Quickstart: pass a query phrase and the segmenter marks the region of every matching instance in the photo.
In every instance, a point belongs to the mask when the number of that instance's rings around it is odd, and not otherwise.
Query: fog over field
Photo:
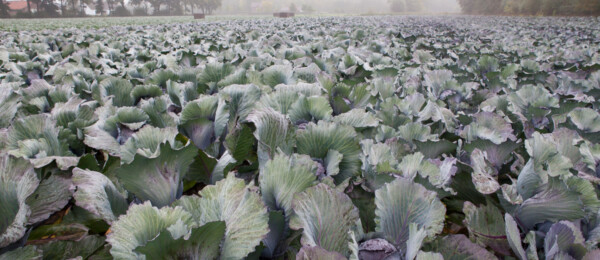
[[[417,1],[395,0],[300,0],[296,1],[292,0],[284,0],[280,1],[270,0],[223,0],[221,8],[216,12],[221,13],[255,13],[287,10],[296,8],[297,11],[321,13],[337,13],[360,14],[372,14],[396,12],[440,13],[456,13],[460,12],[460,7],[456,0],[429,0]]]

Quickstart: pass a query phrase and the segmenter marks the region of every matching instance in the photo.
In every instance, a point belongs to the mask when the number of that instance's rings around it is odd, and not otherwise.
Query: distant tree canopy
[[[463,12],[467,14],[506,14],[529,15],[600,15],[600,0],[458,0]]]
[[[96,11],[96,15],[128,16],[132,14],[130,10],[136,7],[135,14],[148,14],[147,6],[151,6],[153,15],[180,15],[186,13],[194,13],[201,12],[207,14],[211,14],[222,6],[222,0],[130,0],[127,5],[125,0],[26,0],[28,7],[24,13],[17,14],[17,17],[61,17],[86,16],[86,7]],[[6,0],[0,0],[0,18],[10,17],[10,9]]]
[[[211,14],[217,9],[221,6],[222,2],[221,0],[192,0],[195,1],[197,5],[203,13],[207,14]]]
[[[9,11],[8,4],[4,1],[6,0],[0,0],[0,17],[8,17],[9,15]]]

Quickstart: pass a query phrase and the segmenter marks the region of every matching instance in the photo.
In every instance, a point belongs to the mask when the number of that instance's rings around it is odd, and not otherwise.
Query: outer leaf
[[[599,259],[600,257],[600,249],[596,249],[589,252],[581,259],[586,260],[592,260]]]
[[[26,202],[27,197],[33,193],[39,184],[37,177],[31,165],[27,162],[23,160],[13,158],[5,154],[0,154],[0,237],[0,248],[8,245],[20,239],[25,233],[25,225],[30,214],[30,209]]]
[[[112,97],[112,103],[116,106],[130,106],[134,104],[134,100],[131,94],[133,89],[133,85],[127,80],[119,78],[115,78],[111,77],[104,80],[99,83],[99,87],[103,98],[107,98]]]
[[[579,130],[586,132],[600,132],[600,114],[596,110],[589,108],[576,108],[571,111],[568,115],[572,122],[576,125]]]
[[[511,255],[510,249],[505,230],[505,224],[501,212],[489,202],[486,206],[477,207],[470,202],[466,201],[463,206],[463,211],[465,214],[465,218],[464,222],[469,231],[469,236],[478,244],[484,247],[489,247],[496,252],[503,255]]]
[[[69,149],[69,145],[60,135],[60,130],[56,127],[56,123],[46,114],[39,114],[26,117],[14,121],[9,131],[8,138],[8,153],[14,156],[28,159],[36,168],[40,168],[49,164],[54,161],[60,169],[65,170],[76,165],[79,159]]]
[[[500,185],[496,179],[497,170],[491,166],[486,159],[487,158],[487,154],[476,148],[471,154],[471,165],[473,169],[472,178],[473,183],[478,191],[484,194],[490,194],[496,192],[500,187]]]
[[[506,213],[505,218],[506,225],[505,229],[507,236],[509,245],[515,254],[522,260],[526,260],[528,259],[522,244],[521,236],[517,224],[513,218],[510,214]]]
[[[0,255],[0,260],[11,260],[15,259],[28,260],[38,260],[42,259],[42,250],[39,249],[35,246],[30,246],[32,245],[29,246],[21,247],[11,251],[4,253]]]
[[[141,200],[150,200],[153,205],[161,207],[169,205],[181,195],[182,189],[182,181],[185,176],[197,153],[197,148],[191,145],[189,145],[179,150],[175,150],[167,143],[161,144],[159,149],[160,153],[156,158],[147,158],[139,154],[136,154],[133,161],[129,164],[122,165],[119,169],[116,170],[116,174],[123,186]]]
[[[217,108],[218,98],[214,96],[201,96],[199,99],[189,102],[182,110],[179,122],[179,131],[192,140],[195,145],[200,149],[206,149],[215,138],[215,122]]]
[[[248,116],[247,120],[255,124],[256,129],[254,135],[258,141],[258,149],[257,151],[259,159],[259,163],[262,167],[266,161],[273,158],[279,147],[285,148],[285,143],[288,136],[289,126],[289,120],[286,119],[284,115],[270,108],[265,108],[263,109],[258,109],[254,111]]]
[[[231,85],[224,88],[219,92],[221,96],[226,102],[228,106],[229,112],[229,117],[230,123],[247,120],[245,119],[252,111],[256,104],[259,100],[261,93],[260,89],[254,85],[251,84],[247,85]]]
[[[323,121],[319,121],[318,124],[310,123],[307,125],[305,130],[298,132],[297,141],[297,149],[298,153],[310,155],[313,158],[325,159],[329,150],[335,150],[342,154],[343,158],[339,165],[340,173],[334,177],[337,183],[341,183],[344,180],[356,174],[360,168],[360,161],[359,157],[360,151],[360,147],[356,139],[356,134],[353,128]]]
[[[531,229],[536,224],[546,221],[575,220],[585,216],[584,205],[580,198],[578,193],[568,189],[559,181],[554,181],[543,187],[541,192],[524,201],[515,212],[515,219],[526,228]]]
[[[111,233],[109,233],[106,240],[112,247],[110,250],[111,255],[116,259],[143,259],[142,254],[134,251],[138,246],[144,245],[155,238],[162,232],[179,221],[188,226],[193,225],[193,219],[190,214],[179,207],[174,208],[164,207],[160,209],[151,206],[148,201],[143,204],[137,205],[132,205],[125,215],[120,216],[118,220],[114,222],[111,228]]]
[[[471,242],[466,236],[462,235],[452,235],[437,239],[433,242],[427,245],[423,250],[437,252],[442,254],[444,260],[494,260],[498,259],[494,255],[478,245]]]
[[[295,82],[293,75],[293,71],[291,66],[279,65],[274,65],[268,68],[267,68],[262,71],[262,81],[267,85],[274,87],[280,84],[291,84]]]
[[[338,174],[339,172],[339,165],[343,158],[343,154],[342,154],[335,150],[329,150],[323,162],[325,167],[326,173],[329,176],[334,176]]]
[[[429,191],[419,184],[413,183],[405,179],[397,179],[381,188],[375,192],[376,216],[376,231],[381,233],[397,247],[404,248],[409,237],[409,229],[410,223],[416,223],[418,227],[426,229],[427,237],[432,238],[443,230],[444,217],[446,210],[444,206],[436,196],[437,193]]]
[[[348,125],[358,129],[362,129],[372,127],[377,127],[379,124],[379,120],[372,114],[367,112],[363,109],[353,109],[345,113],[340,114],[333,118],[333,121],[343,125]]]
[[[553,177],[564,175],[570,175],[569,170],[572,166],[572,162],[565,156],[560,153],[557,147],[557,143],[551,135],[543,135],[537,132],[533,133],[533,137],[525,141],[525,146],[534,164],[533,166],[537,175],[541,175],[543,179],[546,174]]]
[[[279,253],[278,250],[280,244],[286,237],[289,230],[284,216],[281,211],[269,211],[269,232],[262,242],[265,248],[263,250],[261,256],[272,258]]]
[[[477,138],[488,140],[498,145],[505,142],[510,139],[515,142],[516,138],[513,132],[513,130],[509,122],[497,114],[490,112],[481,112],[474,115],[474,122],[464,128],[463,133],[469,142]]]
[[[240,259],[245,257],[250,253],[254,251],[254,249],[268,233],[268,216],[266,207],[260,199],[259,194],[253,189],[251,185],[246,185],[242,179],[236,178],[233,174],[229,174],[226,178],[218,182],[214,185],[207,186],[199,192],[200,198],[196,196],[185,196],[174,204],[179,205],[191,213],[200,225],[210,222],[217,221],[224,221],[226,224],[226,234],[221,246],[221,253],[220,257],[223,259]]]
[[[292,204],[295,213],[290,220],[290,228],[297,230],[303,228],[302,244],[305,246],[318,246],[328,251],[332,251],[339,252],[345,255],[349,254],[348,242],[350,241],[349,231],[352,229],[359,217],[357,210],[348,196],[322,183],[321,183],[296,195]]]
[[[29,235],[27,239],[29,244],[44,244],[49,242],[58,241],[79,240],[83,238],[88,234],[89,228],[79,223],[73,223],[69,224],[63,223],[47,225],[37,226]]]
[[[417,255],[424,239],[426,238],[427,234],[424,228],[419,229],[416,223],[410,223],[409,230],[409,238],[407,241],[407,247],[406,255],[405,259],[409,260],[413,260]]]
[[[177,130],[174,128],[158,128],[148,125],[146,125],[137,132],[133,134],[121,148],[121,163],[128,164],[132,162],[136,154],[138,154],[148,158],[156,158],[160,153],[159,148],[161,144],[169,142],[172,144],[176,145],[175,138],[177,134]]]
[[[295,97],[296,102],[292,104],[287,113],[292,123],[296,124],[300,124],[304,122],[307,122],[323,120],[327,120],[331,118],[333,111],[329,102],[325,97],[319,96],[312,96],[306,97],[302,95]]]
[[[68,240],[64,241],[55,241],[39,246],[43,251],[44,259],[70,259],[80,257],[83,259],[86,259],[99,249],[105,244],[105,238],[97,235],[92,236],[86,236],[76,241],[72,241]]]
[[[0,128],[5,128],[9,126],[16,113],[17,113],[17,109],[21,106],[20,101],[20,96],[12,90],[12,88],[8,86],[0,86]]]
[[[225,178],[225,174],[227,174],[233,165],[234,165],[238,162],[228,153],[230,152],[226,151],[217,162],[213,169],[211,174],[210,177],[210,184],[215,184],[216,182],[221,180]]]
[[[98,172],[75,168],[73,171],[73,185],[71,189],[76,191],[73,196],[75,199],[75,204],[102,218],[104,220],[110,225],[119,216],[127,211],[128,205],[126,198],[122,195],[110,179]]]
[[[31,214],[28,221],[29,224],[33,224],[47,219],[52,214],[64,208],[68,203],[73,193],[69,188],[72,184],[70,177],[66,174],[54,173],[49,177],[41,181],[39,186],[35,192],[26,200],[31,209]]]
[[[292,212],[292,201],[295,194],[303,191],[314,184],[316,180],[316,163],[311,160],[307,155],[298,155],[286,156],[280,153],[272,160],[268,161],[263,170],[261,170],[259,177],[260,188],[263,200],[271,211],[282,210],[287,222]]]
[[[295,259],[302,260],[342,260],[346,259],[344,256],[339,253],[335,252],[331,252],[324,249],[318,246],[303,246],[297,254]]]
[[[381,238],[377,238],[373,239],[370,239],[366,241],[362,242],[358,248],[360,250],[358,253],[358,259],[384,259],[395,256],[399,256],[399,253],[395,246],[390,243],[386,240]],[[418,237],[420,239],[426,235],[424,230],[420,230],[424,232],[419,232]],[[411,225],[414,229],[417,226]],[[418,246],[420,247],[420,243]],[[410,245],[407,246],[410,247]]]
[[[219,221],[217,222],[210,222],[200,227],[192,229],[189,234],[186,226],[184,236],[178,236],[175,230],[170,227],[165,231],[161,232],[158,236],[144,245],[136,248],[135,251],[144,254],[146,259],[207,259],[214,259],[218,258],[219,252],[219,246],[222,239],[225,234],[226,226],[224,222]],[[178,223],[182,223],[180,220]]]
[[[301,83],[293,85],[280,85],[275,87],[275,92],[261,96],[261,104],[266,107],[270,107],[283,114],[290,115],[291,119],[291,111],[287,112],[291,109],[292,105],[298,109],[307,109],[307,107],[302,107],[295,104],[296,103],[305,103],[305,97],[313,97],[311,96],[319,97],[322,93],[322,87],[317,84],[312,84]],[[329,108],[329,116],[331,116],[332,110],[325,98],[325,105]]]
[[[399,127],[398,128],[398,133],[399,137],[409,142],[417,141],[421,142],[425,142],[429,140],[436,140],[437,138],[435,134],[431,134],[431,130],[429,126],[423,125],[419,123],[408,123]]]
[[[417,260],[443,260],[444,258],[442,254],[433,252],[427,252],[419,251],[419,252],[416,257]]]
[[[245,161],[250,154],[254,145],[254,139],[252,135],[252,130],[247,125],[243,125],[239,128],[236,128],[233,132],[228,135],[225,140],[225,144],[227,148],[232,156],[236,161],[241,162]]]
[[[531,231],[526,235],[525,240],[525,242],[529,245],[526,252],[527,254],[527,259],[535,260],[539,259],[538,257],[537,246],[537,242],[536,238],[535,231]]]
[[[568,254],[577,259],[583,258],[587,250],[583,247],[584,239],[582,234],[578,227],[571,222],[567,221],[560,221],[560,222],[553,224],[546,234],[544,241],[544,247],[546,258],[554,258],[563,253]]]

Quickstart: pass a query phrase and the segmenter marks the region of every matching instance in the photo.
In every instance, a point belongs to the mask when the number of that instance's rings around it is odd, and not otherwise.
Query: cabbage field
[[[600,20],[596,18],[564,18],[371,16],[367,17],[323,17],[194,20],[141,20],[131,23],[108,22],[98,27],[92,19],[46,24],[41,21],[1,21],[0,44],[0,259],[487,259],[600,259]]]

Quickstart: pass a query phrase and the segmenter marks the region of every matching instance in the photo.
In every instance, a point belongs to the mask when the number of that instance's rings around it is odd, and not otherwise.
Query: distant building
[[[18,13],[27,13],[28,11],[27,5],[27,1],[19,0],[10,0],[6,1],[7,5],[8,5],[9,11],[10,16],[14,16]],[[37,9],[36,5],[31,4],[31,12],[34,13],[38,10]]]

